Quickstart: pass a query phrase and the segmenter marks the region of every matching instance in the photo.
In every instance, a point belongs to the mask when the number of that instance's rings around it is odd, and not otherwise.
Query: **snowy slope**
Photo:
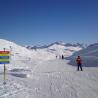
[[[44,60],[44,61],[48,60],[52,60],[56,59],[56,56],[58,56],[58,59],[62,54],[66,57],[71,56],[73,53],[82,49],[83,48],[79,46],[81,45],[70,45],[72,44],[68,45],[70,44],[60,43],[56,42],[52,44],[41,47],[43,48],[33,49],[29,49],[16,44],[17,43],[12,42],[2,39],[0,39],[0,50],[3,50],[4,47],[5,49],[11,51],[11,63],[12,67],[13,65],[17,67],[18,66],[22,66],[26,67],[29,66],[24,63],[30,61],[29,63],[30,65],[33,61],[34,63],[39,61],[39,62]],[[17,63],[15,62],[16,60],[17,62]]]
[[[54,57],[58,54],[59,55],[63,52],[64,55],[67,56],[72,55],[74,52],[79,50],[80,48],[80,46],[72,46],[68,45],[67,47],[64,47],[63,43],[62,45],[58,44],[54,44],[50,46],[47,48],[29,50],[26,48],[18,45],[12,42],[7,41],[2,39],[0,39],[0,50],[3,50],[3,48],[6,48],[6,50],[10,50],[11,52],[11,64],[7,66],[6,75],[6,85],[3,84],[4,80],[3,75],[3,70],[0,64],[0,98],[97,98],[98,96],[98,71],[98,67],[88,67],[83,68],[83,72],[79,71],[78,73],[76,70],[77,68],[74,66],[69,65],[69,60],[65,60],[57,59]]]
[[[55,55],[56,56],[60,57],[62,54],[66,57],[70,56],[75,52],[80,50],[83,49],[83,45],[79,44],[67,44],[69,43],[66,44],[62,42],[56,42],[48,45],[40,46],[27,46],[27,48],[31,50],[35,50],[39,52],[40,53],[44,52],[43,51],[47,53],[51,53]]]
[[[98,67],[98,43],[94,44],[89,45],[87,48],[86,48],[74,53],[71,57],[69,57],[70,62],[69,63],[69,64],[74,65],[76,65],[75,60],[78,55],[80,55],[82,59],[83,65],[83,66],[90,67]]]
[[[98,75],[98,68],[85,68],[83,72],[78,72],[76,71],[76,67],[68,65],[65,60],[49,60],[51,61],[46,61],[39,64],[37,64],[37,66],[32,69],[26,71],[25,69],[20,71],[21,70],[16,70],[15,72],[15,68],[13,71],[8,71],[7,80],[6,79],[7,84],[6,85],[2,85],[3,80],[2,73],[0,76],[0,98],[97,98],[98,96]],[[24,77],[26,73],[27,74],[30,73],[30,76],[28,77]],[[21,74],[21,71],[24,71],[24,74]],[[33,66],[33,63],[32,64]]]
[[[4,47],[5,49],[11,51],[11,58],[17,60],[29,60],[30,59],[34,60],[39,59],[44,60],[53,59],[54,55],[52,53],[48,53],[48,52],[42,50],[41,52],[41,50],[37,51],[33,50],[34,51],[31,51],[26,48],[16,44],[13,42],[8,41],[3,39],[0,39],[0,50],[3,50]]]
[[[11,51],[11,62],[10,66],[13,67],[29,67],[27,66],[32,64],[32,62],[35,63],[39,61],[40,62],[44,60],[44,61],[48,60],[52,60],[56,59],[56,57],[57,55],[59,59],[60,58],[62,54],[66,57],[69,57],[70,56],[77,51],[81,50],[83,47],[79,44],[66,44],[62,42],[56,42],[49,45],[47,45],[37,49],[29,49],[16,44],[17,43],[12,42],[2,39],[0,39],[0,50],[3,50],[4,47],[5,49]],[[28,62],[28,64],[25,64],[25,62]],[[16,62],[17,60],[17,64]]]
[[[28,68],[32,68],[36,66],[36,62],[37,64],[43,61],[50,60],[51,59],[55,59],[55,54],[53,54],[53,53],[42,50],[37,50],[39,51],[33,50],[32,51],[27,49],[27,48],[21,46],[13,42],[7,40],[1,39],[0,40],[0,51],[2,51],[5,47],[5,50],[9,50],[11,53],[10,64],[7,64],[6,66],[8,71],[8,69],[10,69],[19,68],[19,69],[23,68],[27,68],[25,69],[28,70]],[[1,66],[0,71],[1,73],[3,70],[3,65],[4,64],[0,65]],[[32,64],[33,62],[33,66]]]
[[[20,56],[21,58],[21,56],[26,57],[30,57],[31,53],[29,50],[24,47],[18,45],[12,42],[2,39],[0,39],[0,50],[3,50],[4,47],[6,51],[7,50],[11,51],[12,56],[13,58],[16,57]]]
[[[94,56],[98,57],[98,43],[94,44],[89,45],[87,48],[86,48],[82,50],[81,50],[74,54],[74,55],[78,55],[76,54],[83,56]]]
[[[61,55],[62,54],[66,57],[71,56],[73,53],[82,49],[82,47],[76,46],[67,46],[60,44],[53,44],[52,46],[48,47],[48,49],[53,50],[54,50],[54,53],[58,55]]]
[[[31,58],[31,56],[32,52],[31,52],[27,49],[24,47],[18,45],[13,42],[8,41],[3,39],[0,39],[0,50],[2,51],[4,47],[6,51],[7,50],[11,51],[10,66],[8,63],[8,66],[6,66],[11,68],[14,67],[18,67],[21,66],[19,67],[24,66],[26,67],[27,65],[23,62],[26,61],[30,58]],[[1,68],[0,70],[2,70]],[[17,63],[16,64],[16,62],[17,62]]]

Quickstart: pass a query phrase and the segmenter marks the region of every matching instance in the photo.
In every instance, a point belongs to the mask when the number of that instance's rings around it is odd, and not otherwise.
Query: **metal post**
[[[5,86],[6,82],[6,65],[4,63],[4,81],[3,83]],[[5,47],[4,50],[5,52]]]
[[[3,83],[5,86],[6,82],[6,67],[4,63],[4,81]]]

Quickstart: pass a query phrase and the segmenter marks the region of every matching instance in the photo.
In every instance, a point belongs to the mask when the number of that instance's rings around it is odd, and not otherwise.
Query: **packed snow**
[[[65,59],[63,60],[59,58],[56,59],[55,57],[57,52],[60,54],[57,50],[58,49],[60,50],[61,46],[60,48],[56,48],[56,51],[56,52],[52,51],[53,48],[54,50],[54,46],[49,48],[52,48],[50,49],[45,49],[29,50],[24,47],[18,45],[12,42],[0,39],[0,49],[6,48],[6,50],[11,50],[11,60],[10,64],[6,65],[6,83],[4,86],[3,81],[4,83],[3,71],[3,65],[0,65],[1,69],[0,70],[0,98],[98,98],[98,74],[98,67],[83,67],[83,71],[77,71],[77,67],[75,66],[69,65],[70,60]],[[61,51],[66,49],[62,47]],[[71,51],[73,52],[71,55],[75,52]],[[70,47],[69,52],[71,49]],[[65,56],[66,57],[69,55]]]
[[[7,85],[3,85],[3,75],[1,72],[0,77],[0,98],[97,98],[98,96],[98,84],[97,86],[98,80],[98,68],[84,68],[84,70],[83,72],[79,71],[79,72],[76,71],[76,67],[68,65],[66,62],[69,62],[65,60],[49,60],[51,61],[47,61],[41,62],[34,67],[32,68],[33,63],[32,65],[31,65],[27,68],[22,68],[12,69],[7,71],[6,80]]]

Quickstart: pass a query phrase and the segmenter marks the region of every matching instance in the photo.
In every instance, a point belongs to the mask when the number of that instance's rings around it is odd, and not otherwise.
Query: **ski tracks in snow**
[[[97,98],[98,96],[98,76],[98,68],[96,68],[93,70],[92,71],[88,69],[83,71],[84,72],[78,71],[76,71],[74,67],[71,66],[66,64],[65,61],[49,61],[46,65],[46,62],[36,66],[32,72],[29,78],[22,78],[9,75],[8,81],[7,85],[3,86],[0,83],[0,98]],[[46,69],[48,65],[48,69],[45,70],[45,67]],[[60,70],[60,66],[64,68],[62,68]],[[45,66],[44,67],[44,68],[41,67]]]

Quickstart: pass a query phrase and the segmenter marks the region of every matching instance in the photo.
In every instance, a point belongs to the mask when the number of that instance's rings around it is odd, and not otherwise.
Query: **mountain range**
[[[51,60],[56,59],[56,57],[57,55],[57,58],[61,58],[61,55],[64,55],[65,58],[69,60],[70,60],[70,64],[73,65],[74,65],[75,62],[74,61],[77,55],[78,57],[78,55],[82,56],[84,63],[90,62],[89,65],[90,66],[92,66],[92,64],[95,66],[97,66],[98,54],[98,43],[95,43],[90,45],[86,47],[85,46],[85,45],[77,43],[75,44],[60,42],[55,42],[48,45],[38,46],[25,46],[27,47],[22,46],[10,41],[2,39],[0,39],[0,50],[3,50],[4,47],[5,49],[11,51],[11,55],[12,61],[15,60],[23,60],[25,61],[31,59],[32,61],[43,60]]]

